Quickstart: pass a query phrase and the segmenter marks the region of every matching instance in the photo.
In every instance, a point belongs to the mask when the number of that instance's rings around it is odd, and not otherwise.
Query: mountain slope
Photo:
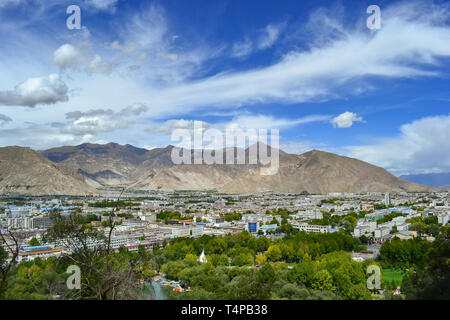
[[[80,173],[85,176],[87,182],[92,186],[96,187],[104,185],[125,185],[134,181],[130,179],[133,172],[146,158],[145,156],[148,150],[139,148],[129,145],[123,146],[118,144],[112,143],[104,145],[87,143],[77,146],[68,146],[46,150],[41,152],[46,157],[50,160],[79,170]]]
[[[20,147],[5,147],[0,149],[0,190],[3,194],[26,195],[84,195],[96,193],[96,190],[87,185],[83,176],[76,171],[78,170],[51,161],[32,149]]]
[[[112,186],[125,185],[128,189],[145,190],[199,190],[214,189],[228,193],[246,193],[270,191],[274,192],[311,193],[350,192],[391,192],[414,191],[430,191],[430,188],[397,178],[383,169],[362,161],[321,151],[313,150],[300,155],[288,154],[279,150],[280,160],[278,173],[271,175],[261,175],[261,165],[222,165],[190,164],[176,165],[170,160],[174,146],[149,150],[114,144],[101,145],[85,144],[74,147],[64,147],[47,150],[41,153],[50,159],[71,167],[80,172],[89,184],[96,187],[108,185]],[[242,148],[248,161],[250,151]]]
[[[429,174],[406,175],[400,176],[400,178],[403,179],[416,183],[422,184],[433,187],[447,187],[447,189],[450,185],[450,173],[433,173]]]
[[[221,187],[219,191],[230,193],[264,192],[264,191],[301,193],[305,191],[311,193],[350,192],[356,193],[361,192],[393,192],[416,191],[426,191],[430,188],[399,179],[383,169],[362,161],[317,150],[313,150],[300,155],[290,155],[280,156],[280,166],[277,174],[270,176],[262,176],[258,170],[250,170],[230,183]]]

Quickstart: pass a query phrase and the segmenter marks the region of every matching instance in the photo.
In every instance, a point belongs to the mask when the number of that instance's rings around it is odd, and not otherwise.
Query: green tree
[[[314,289],[325,291],[333,291],[334,289],[332,280],[332,276],[330,274],[327,270],[323,269],[324,270],[319,270],[313,277],[312,281],[311,286]]]
[[[199,258],[195,255],[190,253],[187,253],[185,257],[185,260],[190,261],[194,263],[197,263],[198,259]]]
[[[446,228],[437,238],[429,252],[426,265],[417,269],[415,273],[413,272],[403,280],[402,289],[405,293],[406,299],[423,300],[450,300],[450,269],[449,265],[450,255],[450,245],[449,228]]]
[[[265,255],[259,254],[257,254],[255,259],[257,264],[260,264],[258,265],[265,263],[267,261],[267,257]]]
[[[29,241],[29,245],[32,246],[39,246],[40,244],[38,240],[34,237]]]
[[[265,255],[269,260],[274,261],[278,261],[281,259],[282,255],[282,253],[280,247],[277,245],[271,245],[268,249]]]

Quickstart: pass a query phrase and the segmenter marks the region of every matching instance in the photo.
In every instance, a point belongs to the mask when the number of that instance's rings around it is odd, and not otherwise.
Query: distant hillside
[[[50,161],[39,153],[29,148],[17,147],[5,147],[0,149],[0,191],[2,194],[25,195],[85,195],[97,193],[97,191],[86,184],[84,176],[78,173],[76,169]]]
[[[270,191],[288,193],[297,193],[306,192],[311,193],[350,192],[354,193],[365,192],[403,192],[426,191],[430,189],[425,186],[416,184],[397,178],[384,169],[356,159],[340,156],[331,153],[315,150],[299,155],[286,154],[280,157],[280,167],[278,173],[272,176],[261,176],[258,171],[249,170],[229,184],[223,186],[220,190],[224,192],[234,193],[247,192]]]
[[[79,173],[85,176],[87,183],[94,187],[105,186],[127,185],[135,181],[133,174],[139,166],[149,163],[151,167],[169,166],[173,164],[170,160],[170,153],[165,152],[160,158],[159,153],[165,149],[156,149],[150,150],[139,148],[129,145],[123,146],[115,143],[111,143],[103,145],[86,143],[78,146],[67,146],[41,151],[42,154],[50,160],[79,170]]]
[[[204,164],[176,165],[171,161],[171,153],[174,147],[158,148],[150,150],[110,143],[106,145],[85,144],[73,147],[63,147],[42,151],[43,155],[54,161],[76,169],[92,187],[111,186],[123,186],[137,190],[216,190],[228,193],[250,193],[270,191],[274,192],[313,193],[346,192],[378,192],[429,191],[430,188],[397,178],[383,169],[359,160],[315,150],[300,155],[290,154],[280,151],[280,169],[275,175],[261,176],[261,165],[208,165]],[[249,148],[245,152],[248,159]]]
[[[433,187],[438,187],[449,188],[450,186],[450,173],[432,173],[430,174],[405,175],[400,176],[400,178],[416,183],[425,185]]]

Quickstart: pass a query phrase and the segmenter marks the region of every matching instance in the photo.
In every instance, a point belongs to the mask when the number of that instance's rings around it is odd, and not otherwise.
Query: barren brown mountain
[[[123,146],[118,144],[112,143],[103,145],[86,143],[78,146],[65,146],[42,151],[42,154],[50,160],[78,170],[81,174],[85,176],[87,183],[94,187],[98,187],[108,185],[114,186],[119,185],[126,185],[132,183],[132,174],[139,165],[146,160],[145,154],[150,151],[127,145]]]
[[[331,153],[313,150],[300,155],[286,154],[280,156],[280,166],[278,172],[271,176],[261,176],[258,170],[249,170],[230,183],[221,187],[220,191],[228,193],[254,192],[270,191],[284,193],[298,193],[305,192],[317,194],[336,192],[364,193],[369,192],[402,192],[429,191],[431,188],[397,178],[384,169],[356,159],[339,156]]]
[[[21,195],[85,195],[97,193],[97,191],[86,184],[84,176],[78,173],[76,169],[71,168],[64,165],[52,162],[39,153],[29,148],[17,147],[8,147],[0,148],[0,190],[1,194]]]
[[[216,190],[227,193],[284,192],[292,193],[367,192],[376,192],[429,191],[433,189],[413,183],[398,178],[381,168],[359,160],[315,150],[299,155],[290,154],[280,151],[280,167],[276,174],[269,176],[261,175],[260,165],[208,165],[204,164],[174,165],[171,160],[172,146],[149,150],[137,148],[129,145],[123,146],[113,143],[105,145],[85,144],[73,147],[64,147],[47,150],[41,153],[51,160],[78,170],[91,186],[126,186],[130,189],[149,190]],[[248,148],[245,153],[248,160]]]

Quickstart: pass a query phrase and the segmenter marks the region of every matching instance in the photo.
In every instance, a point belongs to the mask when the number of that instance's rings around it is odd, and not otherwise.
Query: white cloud
[[[328,121],[331,117],[327,115],[312,115],[299,118],[296,119],[278,118],[272,116],[264,115],[243,115],[234,118],[231,122],[226,125],[228,127],[238,127],[244,129],[284,129],[297,126],[303,124],[309,123],[316,122]]]
[[[358,117],[356,113],[350,112],[344,112],[330,121],[333,125],[334,127],[341,128],[348,128],[352,126],[354,122],[365,122],[362,117]]]
[[[68,133],[73,134],[77,136],[83,136],[87,134],[95,134],[103,132],[111,132],[119,129],[123,129],[127,127],[128,123],[116,118],[111,118],[107,116],[83,116],[73,121],[71,125],[67,127],[62,130],[63,133]]]
[[[9,122],[13,121],[12,120],[11,118],[5,115],[1,114],[0,115],[0,126],[2,126]]]
[[[159,52],[158,55],[159,56],[163,58],[168,59],[174,61],[176,61],[178,58],[178,54],[172,53],[167,53]]]
[[[285,25],[284,23],[282,24],[277,24],[279,25],[271,24],[267,25],[265,29],[264,30],[263,34],[259,39],[258,44],[258,48],[261,49],[266,49],[272,46],[277,40],[281,32]]]
[[[167,135],[171,135],[175,130],[180,129],[184,129],[192,131],[194,130],[194,124],[195,120],[176,119],[172,119],[164,122],[164,123],[158,125],[154,125],[146,131],[150,133],[155,133]],[[197,124],[201,124],[202,130],[208,128],[211,126],[209,123],[201,121],[197,121]]]
[[[450,172],[450,115],[423,118],[401,126],[400,133],[397,137],[379,140],[379,142],[371,145],[361,146],[353,146],[345,148],[347,154],[354,157],[385,168],[393,173],[398,174],[440,172]]]
[[[226,129],[240,129],[244,130],[253,129],[285,129],[308,123],[327,121],[331,118],[327,115],[314,115],[306,116],[301,118],[293,119],[277,118],[272,116],[259,114],[260,115],[247,114],[245,115],[240,115],[227,122],[209,123],[202,121],[197,121],[202,127],[204,129],[212,128],[221,130],[225,134]],[[179,129],[186,129],[190,130],[194,128],[194,120],[176,119],[170,119],[159,125],[155,125],[146,131],[153,133],[159,133],[167,135],[171,135],[174,130]]]
[[[0,8],[9,6],[10,5],[17,5],[21,3],[23,1],[21,0],[0,0]]]
[[[130,57],[147,63],[141,63],[141,69],[147,81],[152,85],[159,88],[163,85],[169,85],[171,86],[182,83],[187,79],[193,77],[200,78],[205,67],[204,62],[215,57],[223,50],[223,46],[217,46],[211,47],[207,46],[199,39],[183,45],[183,47],[174,43],[173,39],[174,35],[170,32],[165,10],[159,5],[151,4],[128,19],[128,23],[124,27],[119,34],[119,38],[114,46],[120,48],[133,43],[137,48]]]
[[[92,137],[88,136],[82,137],[78,137],[71,134],[61,133],[59,129],[48,125],[29,124],[25,127],[0,130],[0,145],[11,145],[11,141],[14,141],[14,145],[29,147],[37,150],[41,150],[62,145],[70,145],[79,144],[85,142],[92,141]]]
[[[119,112],[115,112],[110,109],[100,109],[90,110],[86,112],[76,111],[67,113],[65,118],[71,121],[68,125],[61,124],[61,133],[72,134],[77,136],[94,135],[99,133],[110,132],[126,128],[133,122],[125,118],[138,116],[147,110],[147,106],[137,103],[123,109]]]
[[[252,52],[253,46],[252,42],[248,39],[247,39],[242,42],[235,43],[232,48],[231,56],[234,57],[241,57],[249,55]]]
[[[93,6],[98,9],[102,10],[113,9],[118,1],[119,0],[85,0],[87,3]]]
[[[105,74],[108,75],[112,73],[116,68],[119,64],[103,60],[100,55],[96,54],[92,60],[89,63],[86,68],[86,71],[89,73]]]
[[[278,38],[282,30],[285,27],[286,23],[279,24],[270,24],[265,27],[260,33],[258,38],[254,41],[255,43],[247,38],[243,41],[234,43],[231,49],[231,56],[237,58],[244,57],[250,55],[253,51],[264,50],[274,45]]]
[[[68,69],[77,70],[81,65],[88,74],[103,74],[110,75],[119,65],[119,63],[112,62],[103,60],[99,54],[92,53],[92,48],[88,51],[83,51],[79,48],[67,43],[59,47],[53,54],[53,63],[62,69]],[[117,43],[114,42],[109,48],[125,51],[130,50],[128,47],[122,47]],[[91,47],[90,43],[87,47]]]
[[[164,43],[165,36],[168,31],[168,27],[165,16],[165,10],[160,6],[152,4],[146,9],[142,10],[137,14],[133,16],[130,22],[126,26],[123,32],[123,38],[130,42],[138,45],[142,48],[149,49],[153,48],[160,49]]]
[[[52,75],[42,77],[30,78],[24,82],[18,85],[11,91],[0,91],[0,105],[13,105],[33,107],[39,104],[54,104],[58,102],[63,102],[68,101],[68,87],[61,79],[59,75],[55,74],[50,74]]]
[[[332,40],[319,47],[315,47],[305,51],[293,51],[285,55],[279,62],[267,67],[243,71],[225,73],[161,90],[151,92],[152,102],[148,106],[155,112],[188,112],[208,106],[225,107],[235,107],[260,103],[300,103],[310,101],[321,101],[338,98],[350,94],[354,94],[354,83],[364,90],[364,82],[360,80],[374,77],[393,78],[435,77],[440,75],[437,68],[439,60],[450,56],[450,28],[441,22],[449,20],[449,13],[436,6],[421,8],[419,18],[414,10],[402,10],[400,15],[394,10],[383,10],[383,28],[376,33],[372,33],[364,26],[358,29],[348,29],[338,35],[333,35]],[[411,5],[403,3],[404,8]],[[372,85],[368,80],[367,85]]]
[[[288,36],[297,38],[311,48],[324,46],[331,43],[333,41],[338,40],[350,35],[350,30],[347,30],[344,26],[343,16],[345,16],[344,7],[342,4],[337,3],[326,7],[321,7],[313,11],[309,16],[309,18],[305,24],[300,26],[295,33]],[[356,27],[360,28],[361,26]],[[384,14],[384,7],[383,12]]]
[[[107,47],[114,50],[118,50],[122,52],[123,54],[128,55],[132,54],[133,53],[137,50],[139,49],[139,45],[135,43],[130,42],[132,43],[120,44],[120,43],[117,39],[107,46]]]
[[[134,116],[138,116],[143,113],[147,111],[149,109],[143,104],[139,103],[135,103],[135,104],[129,106],[125,108],[118,113],[120,116],[129,117]]]
[[[329,23],[340,32],[322,32],[324,41],[314,43],[309,49],[292,51],[286,54],[273,64],[242,71],[227,70],[212,77],[205,78],[205,72],[211,71],[205,61],[211,57],[209,48],[204,47],[190,51],[181,47],[182,40],[174,46],[163,10],[153,5],[149,10],[142,10],[136,17],[127,19],[127,23],[110,39],[98,38],[91,42],[93,46],[117,39],[117,50],[123,51],[131,42],[140,46],[131,56],[145,55],[148,59],[141,64],[141,70],[126,78],[117,72],[108,77],[102,77],[102,81],[95,75],[89,77],[84,74],[71,75],[70,86],[79,89],[80,95],[71,97],[70,103],[58,105],[51,114],[37,108],[32,110],[26,109],[18,116],[14,115],[14,124],[27,121],[32,117],[37,121],[59,121],[66,112],[94,106],[109,106],[116,113],[124,106],[134,101],[146,102],[148,110],[144,115],[154,119],[179,118],[196,110],[213,112],[220,108],[231,113],[241,107],[250,108],[250,104],[277,103],[296,103],[340,98],[353,94],[356,84],[363,91],[371,84],[372,77],[393,78],[428,76],[440,76],[444,69],[440,69],[439,62],[450,56],[450,29],[448,23],[449,12],[436,5],[418,8],[408,2],[391,9],[383,8],[382,29],[372,33],[364,26],[344,26],[337,21]],[[49,66],[45,63],[59,45],[67,41],[56,44],[44,37],[21,37],[22,32],[16,32],[18,39],[6,37],[10,42],[21,43],[13,48],[17,53],[0,52],[0,69],[0,88],[8,89],[33,74],[41,74]],[[170,52],[179,55],[176,61],[157,56],[161,52]],[[292,123],[294,119],[275,119],[280,125]],[[106,60],[112,60],[107,54],[118,54],[109,50],[100,54]],[[267,119],[260,118],[259,124],[255,121],[254,126],[267,125]],[[16,140],[11,134],[5,143],[10,144]],[[309,35],[312,40],[318,36],[313,31]],[[93,28],[93,36],[102,35]],[[253,50],[258,49],[256,36]],[[132,62],[120,63],[127,68]],[[0,100],[5,98],[5,90],[0,95]],[[160,80],[171,79],[169,84]],[[156,143],[146,141],[149,146]],[[103,139],[113,138],[112,134]],[[194,48],[201,47],[193,43]]]
[[[288,141],[286,142],[281,142],[280,145],[280,149],[285,152],[293,154],[301,154],[316,148],[323,147],[326,145],[322,143],[316,143],[308,141]]]
[[[58,66],[62,69],[64,69],[75,66],[79,63],[81,62],[81,52],[76,48],[70,44],[65,44],[61,46],[54,52],[53,56],[53,60],[54,64]]]
[[[160,124],[155,124],[145,131],[151,134],[157,134],[168,138],[179,129],[188,130],[192,140],[194,133],[203,134],[207,132],[206,130],[211,129],[215,130],[214,135],[218,135],[222,137],[222,141],[211,140],[203,135],[202,140],[202,144],[204,148],[211,149],[216,149],[226,147],[222,143],[226,141],[226,137],[227,133],[238,135],[243,134],[250,140],[245,142],[245,145],[252,144],[259,140],[265,143],[263,135],[264,131],[260,131],[267,129],[266,133],[271,135],[271,129],[284,129],[308,123],[320,121],[328,121],[331,117],[324,115],[313,115],[295,119],[289,119],[277,118],[272,116],[262,115],[246,115],[244,116],[238,116],[227,122],[210,123],[196,120],[174,119],[168,120]],[[170,141],[166,139],[167,143],[174,144],[180,147],[192,148],[192,145],[187,145],[181,144],[177,141]],[[294,150],[294,145],[291,142],[283,146],[290,151]],[[246,146],[239,144],[243,141],[237,141],[237,146],[244,147]],[[295,151],[299,151],[299,145],[297,143]],[[180,143],[187,143],[185,140]],[[310,144],[313,145],[320,145],[318,144]],[[196,143],[200,143],[198,140]]]

